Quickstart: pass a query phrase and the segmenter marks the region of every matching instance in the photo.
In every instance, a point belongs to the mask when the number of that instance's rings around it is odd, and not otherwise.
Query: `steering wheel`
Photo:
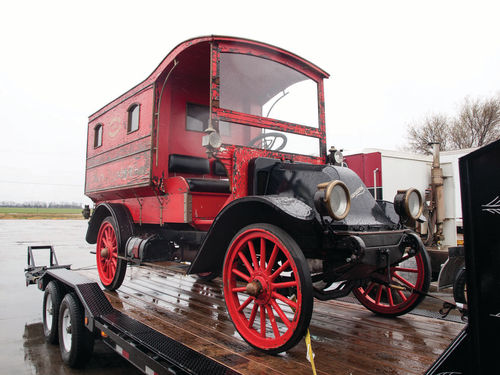
[[[269,133],[264,133],[257,136],[248,142],[248,147],[255,147],[262,148],[265,150],[271,150],[275,144],[278,138],[281,138],[282,143],[273,151],[280,151],[286,146],[287,142],[287,138],[284,134],[276,132],[271,132]],[[263,141],[260,145],[259,141]]]

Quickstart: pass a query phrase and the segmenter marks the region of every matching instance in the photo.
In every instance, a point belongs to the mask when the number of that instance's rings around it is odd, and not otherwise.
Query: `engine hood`
[[[269,172],[265,194],[273,194],[293,197],[301,200],[315,210],[317,218],[320,219],[320,214],[316,211],[313,198],[318,184],[334,180],[339,180],[345,183],[349,190],[351,201],[351,208],[347,217],[339,221],[334,221],[325,216],[323,220],[330,221],[332,225],[357,230],[368,230],[376,228],[386,229],[394,228],[395,224],[389,219],[358,176],[351,170],[347,168],[328,165],[312,165],[297,163],[280,163],[275,164]]]

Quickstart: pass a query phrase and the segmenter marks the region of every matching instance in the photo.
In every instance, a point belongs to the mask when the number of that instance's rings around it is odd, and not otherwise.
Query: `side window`
[[[102,146],[103,124],[97,124],[94,128],[94,148],[98,148],[98,147]]]
[[[187,103],[186,114],[186,130],[192,131],[203,132],[208,126],[209,114],[209,110],[208,106],[199,105],[197,104]]]
[[[127,131],[128,133],[133,132],[139,129],[139,117],[140,105],[138,104],[133,104],[128,110],[128,122]]]
[[[209,107],[207,106],[196,104],[191,103],[187,103],[186,110],[186,130],[193,131],[202,132],[208,128],[209,116]],[[227,123],[219,122],[219,130],[221,135],[229,136],[231,132]]]

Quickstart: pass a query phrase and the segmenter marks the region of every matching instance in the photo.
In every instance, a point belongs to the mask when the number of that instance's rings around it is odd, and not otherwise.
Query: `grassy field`
[[[0,207],[0,219],[84,219],[81,213],[81,209],[77,208],[38,208],[16,207]]]

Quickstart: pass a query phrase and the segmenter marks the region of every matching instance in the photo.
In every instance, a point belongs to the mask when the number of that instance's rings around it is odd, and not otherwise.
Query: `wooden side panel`
[[[144,151],[125,156],[117,160],[113,160],[87,169],[86,194],[92,197],[92,193],[107,191],[113,191],[119,194],[119,191],[139,186],[149,185],[150,175],[149,176],[150,166],[150,149]]]
[[[211,222],[222,208],[227,199],[229,194],[202,192],[190,192],[186,180],[182,177],[171,177],[164,181],[165,194],[149,196],[145,190],[137,189],[137,195],[133,196],[126,196],[127,192],[123,191],[124,196],[119,199],[110,200],[111,203],[115,203],[124,204],[128,209],[135,223],[148,224],[181,223],[189,223],[201,230],[208,230]]]
[[[151,141],[153,98],[153,88],[152,86],[126,99],[112,108],[91,120],[88,126],[86,175],[85,194],[95,200],[106,198],[107,199],[118,198],[123,191],[142,186],[149,186],[151,175]],[[139,129],[128,133],[128,109],[135,104],[140,105],[139,118]],[[102,126],[102,144],[95,148],[95,126]]]

